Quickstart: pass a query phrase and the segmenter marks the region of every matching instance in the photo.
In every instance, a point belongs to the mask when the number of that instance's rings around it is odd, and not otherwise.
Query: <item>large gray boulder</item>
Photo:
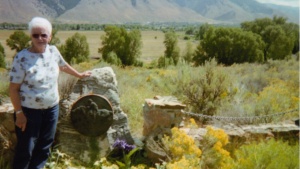
[[[77,81],[68,99],[61,102],[61,108],[60,117],[57,134],[57,142],[61,151],[84,162],[89,163],[99,159],[107,155],[112,150],[112,146],[117,139],[124,140],[129,144],[135,144],[130,132],[127,115],[122,111],[118,92],[116,76],[112,68],[110,67],[105,67],[103,68],[95,69],[90,72],[92,72],[91,76]]]

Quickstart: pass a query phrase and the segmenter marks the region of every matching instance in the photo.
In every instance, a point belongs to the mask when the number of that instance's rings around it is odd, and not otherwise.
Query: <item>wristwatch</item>
[[[23,112],[22,110],[18,110],[17,112],[16,110],[16,114],[19,114]]]

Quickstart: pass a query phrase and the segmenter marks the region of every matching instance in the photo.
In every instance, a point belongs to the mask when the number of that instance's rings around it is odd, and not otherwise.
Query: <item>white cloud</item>
[[[295,7],[299,7],[299,2],[300,4],[299,0],[255,0],[262,3],[268,3],[280,5],[291,6]]]

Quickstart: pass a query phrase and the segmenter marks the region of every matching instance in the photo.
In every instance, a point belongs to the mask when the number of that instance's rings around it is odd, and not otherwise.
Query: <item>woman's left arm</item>
[[[91,71],[87,71],[80,73],[68,64],[67,64],[63,66],[61,66],[59,67],[61,71],[62,71],[69,74],[74,76],[78,78],[90,77],[89,76],[91,75]]]

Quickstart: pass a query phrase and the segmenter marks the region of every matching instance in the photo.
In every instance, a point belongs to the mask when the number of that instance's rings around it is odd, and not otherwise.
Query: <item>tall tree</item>
[[[176,66],[179,60],[180,54],[180,48],[178,46],[178,39],[176,34],[175,31],[167,31],[165,34],[165,38],[164,43],[166,48],[164,54],[166,58],[172,59]]]
[[[193,54],[194,50],[193,52],[193,47],[191,41],[187,41],[185,49],[183,56],[183,59],[188,63],[192,62]]]
[[[264,56],[265,54],[265,59],[273,59],[277,60],[277,59],[281,60],[292,53],[292,50],[294,46],[294,39],[291,37],[287,36],[287,35],[284,31],[281,26],[277,25],[266,26],[265,30],[262,34],[262,36],[266,44],[265,51]]]
[[[67,39],[65,45],[60,46],[60,50],[63,56],[67,62],[72,63],[79,63],[90,60],[89,59],[89,45],[87,42],[86,36],[78,33],[75,33],[73,36]]]
[[[255,19],[254,21],[246,22],[241,23],[241,28],[245,31],[250,31],[259,35],[260,35],[265,43],[264,54],[265,61],[267,61],[267,59],[283,59],[287,56],[291,54],[292,52],[296,53],[297,49],[299,50],[299,47],[295,47],[299,42],[299,38],[296,37],[298,33],[298,37],[299,35],[299,28],[291,26],[291,24],[287,23],[287,19],[283,17],[280,17],[274,16],[273,19],[267,18],[263,18]]]
[[[10,50],[16,50],[16,53],[20,51],[25,48],[29,47],[30,45],[30,36],[28,36],[28,35],[24,33],[24,31],[19,30],[17,31],[16,31],[12,34],[10,35],[9,39],[6,40],[7,45],[12,49]]]
[[[206,60],[207,61],[211,59],[211,57],[209,57],[207,53],[206,53],[201,45],[201,43],[198,44],[200,45],[197,45],[195,52],[194,51],[192,60],[193,61],[195,66],[199,66],[204,64]]]
[[[2,44],[0,42],[0,53],[3,53],[5,57],[5,50]]]
[[[193,60],[200,62],[195,64],[198,65],[204,63],[204,61],[209,59],[216,58],[218,62],[223,64],[230,65],[235,63],[252,62],[263,62],[263,54],[264,42],[262,41],[260,36],[250,32],[243,31],[238,28],[209,28],[205,34],[204,38],[200,42],[195,53]]]
[[[287,23],[283,25],[282,24],[282,28],[286,33],[289,38],[290,36],[293,41],[294,47],[293,45],[292,53],[295,54],[298,52],[299,52],[299,34],[300,32],[299,25],[295,23]]]
[[[201,25],[199,29],[197,36],[196,34],[196,39],[199,39],[200,40],[204,38],[204,35],[209,28],[212,27],[212,26],[207,23],[206,23],[202,25]]]
[[[118,55],[122,55],[122,51],[124,47],[123,45],[125,42],[125,37],[126,33],[125,29],[116,27],[117,26],[108,26],[104,28],[105,35],[101,36],[102,43],[102,47],[98,49],[98,52],[103,54],[102,55],[103,59],[105,60],[107,59],[110,52],[114,52],[119,58],[120,56]]]
[[[5,57],[3,53],[0,53],[0,68],[6,68],[6,66]]]
[[[0,68],[6,68],[5,56],[5,52],[4,48],[0,42]]]
[[[124,66],[134,65],[138,63],[138,58],[140,57],[142,44],[141,39],[141,34],[139,30],[133,30],[129,32],[127,32],[125,28],[121,27],[112,26],[108,26],[104,28],[105,33],[106,34],[101,37],[102,41],[102,47],[98,49],[98,53],[102,53],[102,56],[105,61],[110,60],[108,57],[112,57],[111,52],[113,52],[121,61]]]
[[[119,58],[121,59],[123,64],[125,65],[129,65],[136,64],[137,62],[137,58],[139,58],[141,54],[141,49],[142,45],[141,40],[141,32],[138,30],[133,30],[129,32],[128,31],[125,43],[125,48],[124,48],[126,55],[126,57],[124,58]]]

